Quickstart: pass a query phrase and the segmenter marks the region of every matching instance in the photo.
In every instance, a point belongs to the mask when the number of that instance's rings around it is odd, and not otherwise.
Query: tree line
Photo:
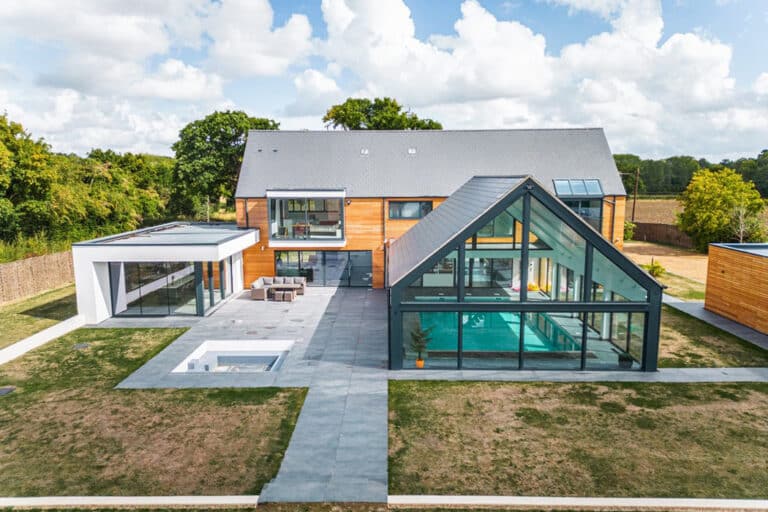
[[[768,197],[768,148],[753,158],[741,158],[737,160],[723,160],[719,163],[712,163],[703,158],[699,159],[689,156],[678,156],[662,159],[641,159],[638,155],[628,154],[614,154],[614,159],[623,181],[628,194],[632,195],[635,185],[635,177],[639,168],[638,194],[647,195],[679,195],[686,189],[696,172],[703,169],[714,171],[719,171],[725,169],[732,169],[746,181],[751,181],[763,197]]]
[[[35,138],[18,123],[0,114],[0,261],[5,247],[20,246],[23,254],[30,240],[39,242],[27,253],[46,252],[45,243],[58,248],[67,243],[120,232],[175,219],[208,220],[219,207],[234,209],[234,194],[249,130],[279,130],[280,124],[272,119],[253,117],[241,111],[216,112],[186,125],[173,145],[174,157],[115,152],[109,149],[94,149],[85,156],[55,153],[44,140]],[[706,181],[729,169],[764,196],[768,196],[768,149],[756,157],[715,164],[684,155],[660,160],[645,160],[630,154],[614,155],[628,194],[633,192],[636,173],[639,168],[638,192],[642,194],[676,194],[683,199],[700,195],[684,193],[702,170],[712,171]],[[345,102],[330,107],[322,119],[328,128],[351,130],[366,129],[443,129],[438,121],[417,116],[390,98],[349,98]],[[728,208],[741,208],[741,233],[751,240],[749,233],[763,233],[754,228],[753,217],[759,206],[751,194],[748,201],[739,200]],[[720,226],[719,236],[724,236],[725,227]]]

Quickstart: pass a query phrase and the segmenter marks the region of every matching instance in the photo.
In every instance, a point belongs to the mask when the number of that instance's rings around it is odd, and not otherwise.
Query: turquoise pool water
[[[463,313],[463,351],[500,352],[517,352],[519,348],[519,337],[520,317],[519,313],[500,312],[496,313]],[[579,344],[575,342],[557,322],[545,314],[541,313],[536,316],[536,325],[531,325],[530,319],[525,324],[524,350],[536,352],[571,350],[579,350]],[[432,339],[427,349],[431,351],[456,351],[458,332],[455,313],[438,312],[440,313],[420,313],[421,324],[423,328],[433,327]]]

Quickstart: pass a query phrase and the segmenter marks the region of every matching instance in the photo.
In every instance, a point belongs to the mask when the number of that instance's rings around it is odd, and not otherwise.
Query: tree
[[[703,169],[695,172],[688,186],[680,197],[683,210],[678,216],[678,227],[692,238],[697,249],[705,253],[708,243],[736,241],[761,241],[765,234],[759,219],[765,205],[753,183],[744,181],[740,175],[731,169],[724,168],[719,170]]]
[[[189,214],[208,199],[217,201],[223,196],[229,203],[233,198],[244,151],[248,130],[278,130],[280,124],[270,119],[251,117],[241,111],[217,111],[202,119],[191,122],[180,131],[179,139],[172,147],[175,153],[174,182],[176,189],[174,195],[174,207],[177,212]]]
[[[331,106],[323,117],[323,122],[329,127],[336,128],[341,127],[345,130],[375,129],[380,130],[442,130],[442,125],[438,122],[431,119],[422,119],[410,111],[403,111],[403,107],[394,99],[385,97],[372,100],[365,98],[348,98],[344,103]]]
[[[631,154],[614,154],[614,161],[619,172],[626,191],[629,195],[633,193],[635,186],[635,179],[637,171],[641,166],[642,161],[637,155]],[[638,193],[645,193],[645,184],[641,175],[638,184]]]

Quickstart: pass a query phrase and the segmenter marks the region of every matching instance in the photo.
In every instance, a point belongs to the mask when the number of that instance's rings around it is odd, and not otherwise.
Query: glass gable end
[[[599,235],[587,227],[539,186],[536,192],[523,191],[488,210],[488,218],[472,222],[484,226],[473,233],[457,232],[456,238],[462,241],[446,258],[439,259],[430,270],[415,277],[407,276],[392,287],[391,368],[436,368],[473,369],[642,370],[655,369],[661,289]],[[421,324],[431,336],[420,362],[417,353],[409,349],[411,329],[403,323],[408,319],[409,325]],[[588,193],[600,184],[577,179],[576,191]],[[563,184],[573,193],[573,184],[571,180]],[[654,359],[644,360],[649,352]]]

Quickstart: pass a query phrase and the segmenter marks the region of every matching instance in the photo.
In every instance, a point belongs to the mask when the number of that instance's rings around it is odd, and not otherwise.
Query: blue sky
[[[4,5],[0,25],[0,108],[59,151],[83,153],[94,147],[168,154],[181,126],[216,109],[242,109],[253,115],[275,118],[287,129],[324,129],[320,117],[328,106],[350,96],[393,96],[420,115],[439,119],[447,129],[603,126],[613,150],[653,157],[687,154],[714,159],[752,156],[768,146],[768,23],[768,4],[763,0],[223,0],[170,0],[166,2],[106,0],[28,0]]]

